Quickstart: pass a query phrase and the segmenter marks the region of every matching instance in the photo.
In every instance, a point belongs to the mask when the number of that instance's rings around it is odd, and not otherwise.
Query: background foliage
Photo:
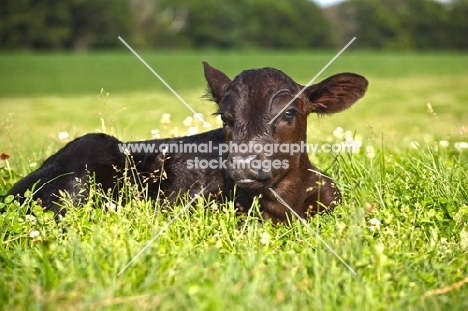
[[[160,48],[317,48],[325,48],[341,46],[355,36],[359,37],[359,48],[420,49],[467,49],[466,34],[468,30],[468,0],[453,0],[445,4],[431,0],[350,0],[331,7],[323,8],[308,0],[141,0],[4,0],[0,2],[0,49],[82,49],[122,47],[116,37],[120,35],[137,47]]]

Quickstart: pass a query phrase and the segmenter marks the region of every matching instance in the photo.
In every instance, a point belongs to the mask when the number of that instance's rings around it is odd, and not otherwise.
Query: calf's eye
[[[221,120],[223,124],[224,127],[225,125],[226,127],[227,123],[226,119],[224,115],[220,115]]]
[[[294,109],[290,109],[284,112],[284,119],[287,121],[292,121],[295,115],[295,111]]]

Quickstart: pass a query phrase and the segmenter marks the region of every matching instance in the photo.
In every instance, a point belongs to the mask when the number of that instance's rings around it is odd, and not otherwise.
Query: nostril
[[[272,174],[268,172],[262,170],[257,173],[256,180],[260,182],[264,182],[270,180],[272,176]]]

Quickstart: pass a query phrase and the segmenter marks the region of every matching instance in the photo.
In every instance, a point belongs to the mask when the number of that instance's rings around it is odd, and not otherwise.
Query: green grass
[[[109,199],[103,193],[93,193],[93,199],[78,209],[70,205],[66,218],[56,222],[32,202],[33,215],[25,215],[26,206],[19,206],[9,198],[0,205],[0,280],[0,307],[6,310],[39,309],[119,310],[123,309],[266,310],[466,310],[468,306],[468,284],[453,286],[468,277],[468,185],[468,151],[455,149],[455,142],[467,142],[468,59],[462,54],[412,54],[396,55],[367,52],[346,52],[320,78],[342,71],[352,71],[365,75],[371,83],[366,97],[350,109],[338,115],[319,119],[310,116],[308,137],[311,142],[339,142],[332,132],[339,125],[364,143],[358,154],[319,154],[312,156],[314,162],[333,176],[343,193],[344,201],[333,213],[310,219],[309,224],[357,273],[356,277],[298,220],[288,227],[259,221],[257,211],[250,217],[234,214],[231,204],[219,205],[201,200],[188,209],[122,274],[117,274],[183,207],[134,199],[134,189],[129,188],[121,194],[126,206],[108,211]],[[73,137],[98,129],[125,139],[151,138],[150,130],[157,128],[166,136],[177,127],[180,134],[187,130],[182,121],[190,114],[132,54],[120,52],[95,54],[0,55],[0,151],[12,155],[7,161],[0,161],[0,194],[4,194],[19,177],[32,170],[29,163],[42,161],[65,143],[56,138],[59,131],[67,131]],[[243,69],[268,65],[282,69],[299,82],[306,83],[336,52],[266,52],[209,52],[142,53],[143,57],[190,103],[207,117],[214,109],[214,105],[200,100],[205,88],[200,61],[205,60],[232,76]],[[172,124],[166,126],[160,122],[163,113],[171,113]],[[373,218],[380,220],[380,227],[371,229]],[[448,147],[440,146],[439,140],[449,140]],[[436,114],[427,112],[427,103],[431,104]]]

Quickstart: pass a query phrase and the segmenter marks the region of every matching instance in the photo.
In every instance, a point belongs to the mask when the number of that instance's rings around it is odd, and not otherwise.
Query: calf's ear
[[[306,88],[304,92],[308,100],[306,107],[307,113],[330,114],[339,112],[348,108],[364,95],[367,89],[368,81],[363,77],[359,75],[351,73],[340,73],[330,77],[317,84],[312,85]]]
[[[203,62],[204,70],[205,77],[208,83],[209,88],[209,92],[216,103],[220,102],[224,96],[226,90],[231,81],[224,73],[210,66],[207,62]]]

